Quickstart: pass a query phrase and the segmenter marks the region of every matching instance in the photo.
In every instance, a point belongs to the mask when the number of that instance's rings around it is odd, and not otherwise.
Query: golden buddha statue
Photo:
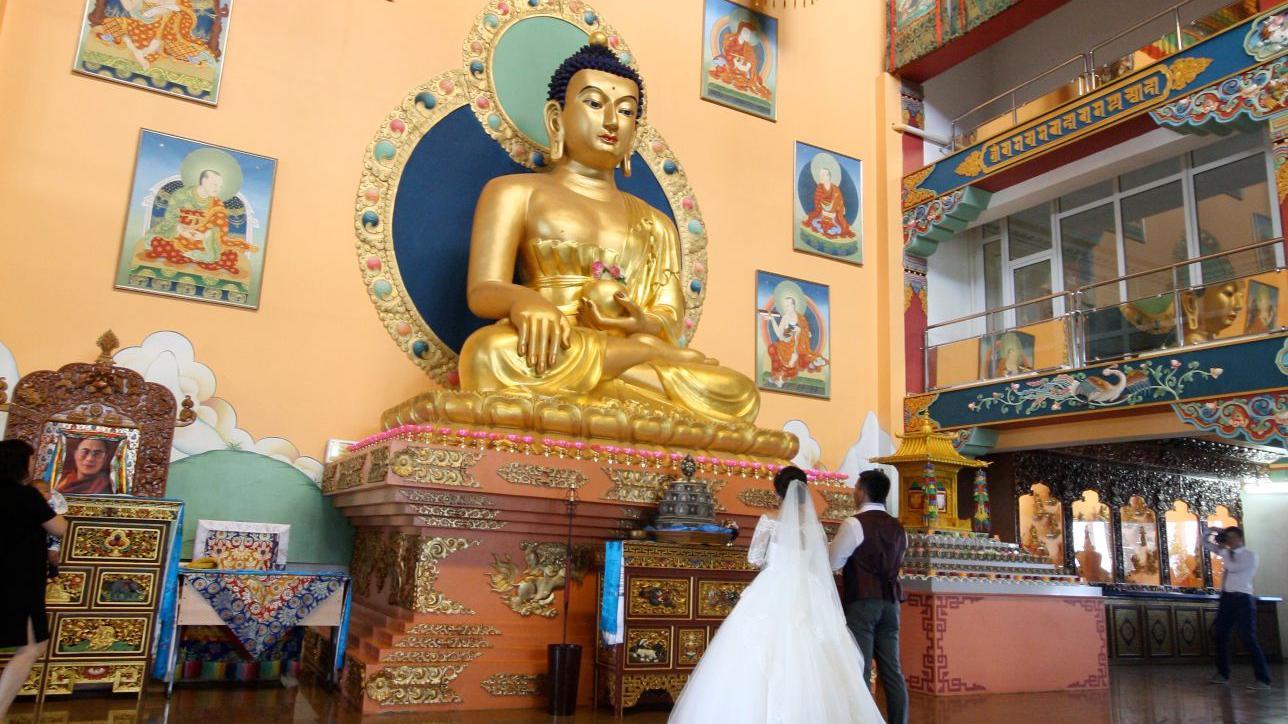
[[[679,230],[666,214],[616,186],[615,170],[630,176],[630,160],[646,103],[639,73],[619,60],[600,31],[553,72],[543,116],[550,143],[546,172],[505,175],[492,179],[479,195],[473,220],[467,286],[467,305],[476,316],[497,321],[469,335],[459,354],[460,393],[429,393],[385,413],[385,427],[434,419],[525,429],[541,424],[543,430],[790,459],[797,445],[793,435],[753,427],[760,401],[754,381],[685,345],[685,303]]]
[[[1228,328],[1236,322],[1245,305],[1242,279],[1222,282],[1181,292],[1181,300],[1185,326],[1185,344],[1199,344],[1216,339]]]
[[[631,400],[647,404],[674,406],[708,419],[751,422],[758,411],[758,395],[752,380],[680,345],[685,305],[680,279],[678,231],[667,215],[615,186],[614,169],[620,166],[628,173],[637,125],[645,104],[639,74],[619,61],[600,36],[568,58],[554,74],[543,116],[551,142],[549,173],[503,175],[486,184],[475,210],[468,279],[468,303],[475,315],[500,321],[471,335],[460,355],[461,388],[472,391],[527,390],[538,394]]]

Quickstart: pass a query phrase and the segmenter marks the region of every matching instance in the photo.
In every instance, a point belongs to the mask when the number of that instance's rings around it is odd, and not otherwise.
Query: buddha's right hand
[[[516,301],[511,307],[510,320],[518,333],[518,353],[537,374],[542,374],[557,364],[559,352],[570,346],[572,328],[570,322],[553,304],[541,297],[535,296],[531,298]]]

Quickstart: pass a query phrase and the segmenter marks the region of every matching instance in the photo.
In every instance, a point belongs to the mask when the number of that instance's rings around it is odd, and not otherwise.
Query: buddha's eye
[[[586,104],[593,109],[597,110],[603,107],[603,104],[598,100],[594,98],[587,98],[585,101]]]
[[[627,117],[634,117],[635,113],[634,109],[628,106],[624,106],[619,109],[619,113]]]

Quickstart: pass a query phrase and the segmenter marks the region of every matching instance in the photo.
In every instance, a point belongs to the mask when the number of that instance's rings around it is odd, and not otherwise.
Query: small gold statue
[[[578,401],[618,400],[722,422],[752,422],[760,403],[752,380],[681,344],[685,306],[678,232],[668,215],[616,187],[613,171],[619,167],[629,176],[637,126],[645,108],[643,87],[637,71],[623,64],[608,47],[604,33],[596,32],[588,44],[566,59],[553,76],[543,115],[551,143],[549,172],[501,176],[488,183],[477,202],[471,244],[467,297],[470,309],[478,316],[499,321],[469,336],[460,354],[461,389],[481,393],[520,391]]]

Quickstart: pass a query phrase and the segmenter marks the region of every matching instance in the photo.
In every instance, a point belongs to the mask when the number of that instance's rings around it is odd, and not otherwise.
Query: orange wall
[[[236,405],[239,424],[257,436],[286,436],[305,454],[320,457],[327,437],[354,438],[374,431],[380,411],[428,387],[427,379],[401,354],[378,322],[355,267],[353,211],[362,153],[382,118],[416,85],[437,73],[460,65],[463,38],[483,3],[477,0],[238,0],[233,7],[219,107],[215,108],[71,73],[82,4],[79,0],[0,0],[0,213],[8,222],[2,241],[0,340],[12,350],[24,372],[92,358],[95,336],[110,326],[128,346],[159,328],[181,331],[218,376],[218,395]],[[887,431],[898,424],[902,354],[897,155],[897,86],[881,70],[883,16],[880,2],[827,3],[780,11],[779,121],[766,122],[698,99],[701,3],[602,1],[594,5],[630,42],[650,89],[650,119],[676,150],[694,185],[711,236],[709,296],[695,345],[745,373],[752,373],[754,272],[764,269],[831,285],[833,396],[829,402],[765,392],[760,424],[774,428],[791,418],[805,419],[823,448],[823,463],[834,467],[857,436],[865,412],[875,409]],[[123,291],[112,288],[140,126],[278,158],[261,308],[254,312]],[[796,138],[863,159],[865,265],[860,268],[791,251],[791,159]]]

